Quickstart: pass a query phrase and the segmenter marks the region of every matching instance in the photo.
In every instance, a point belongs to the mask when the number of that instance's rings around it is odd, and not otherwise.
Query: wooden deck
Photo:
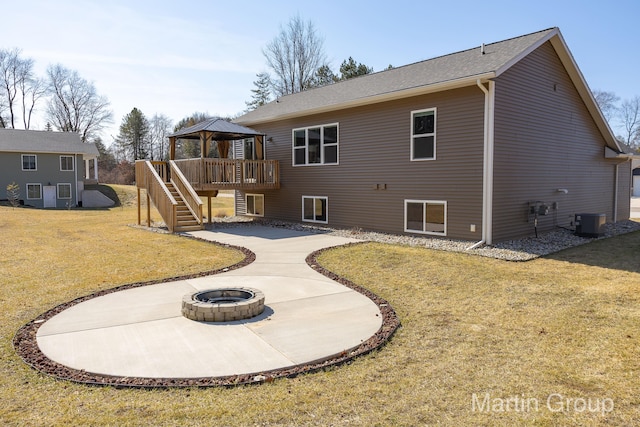
[[[203,158],[197,159],[175,160],[176,164],[197,192],[228,189],[248,190],[280,189],[279,164],[277,160],[254,160]]]
[[[150,226],[150,203],[154,204],[171,232],[178,231],[186,231],[203,228],[202,202],[198,196],[216,197],[218,190],[257,190],[280,189],[278,161],[259,161],[249,160],[200,158],[165,162],[159,161],[137,161],[135,166],[138,195],[138,224],[141,224],[141,189],[146,190],[147,204],[147,225]],[[211,219],[211,203],[209,203],[209,222]]]

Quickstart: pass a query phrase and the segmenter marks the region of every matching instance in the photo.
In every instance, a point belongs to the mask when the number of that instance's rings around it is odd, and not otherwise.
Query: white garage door
[[[636,197],[640,197],[640,176],[638,175],[634,176],[633,177],[633,196]]]

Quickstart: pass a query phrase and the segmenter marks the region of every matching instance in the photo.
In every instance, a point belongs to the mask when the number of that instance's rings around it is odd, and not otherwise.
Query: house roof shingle
[[[285,96],[249,112],[235,119],[233,122],[247,126],[254,126],[271,121],[287,119],[363,105],[475,84],[477,80],[485,81],[498,76],[546,42],[551,42],[594,120],[606,141],[608,146],[618,152],[623,151],[598,106],[584,78],[566,45],[558,27],[544,30],[403,66],[362,76],[321,87]]]
[[[240,116],[235,122],[249,125],[266,121],[271,119],[311,113],[315,110],[334,108],[360,101],[370,102],[377,97],[423,88],[449,84],[464,79],[485,77],[489,74],[499,74],[512,63],[558,31],[557,27],[491,44],[484,45],[484,54],[481,53],[482,46],[475,48],[351,79],[314,89],[285,96]]]
[[[81,154],[89,156],[97,156],[99,153],[95,144],[91,143],[83,143],[77,133],[9,129],[0,129],[0,152],[56,153],[73,154]]]

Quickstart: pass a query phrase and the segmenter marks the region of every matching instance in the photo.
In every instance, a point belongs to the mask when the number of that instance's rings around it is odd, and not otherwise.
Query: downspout
[[[492,81],[488,81],[489,87],[488,91],[478,78],[476,84],[482,90],[485,96],[484,111],[484,140],[483,163],[483,191],[482,214],[482,233],[481,240],[466,249],[469,250],[475,249],[485,244],[490,245],[492,242],[492,214],[493,192],[493,174],[494,130],[494,87],[495,83]]]
[[[615,170],[614,191],[614,196],[613,217],[613,223],[617,223],[618,205],[618,201],[619,179],[619,163],[615,163]]]
[[[76,202],[76,206],[77,208],[79,202],[78,173],[78,165],[77,158],[78,154],[76,152],[74,155],[74,167],[75,187],[75,191],[76,196],[75,198]]]

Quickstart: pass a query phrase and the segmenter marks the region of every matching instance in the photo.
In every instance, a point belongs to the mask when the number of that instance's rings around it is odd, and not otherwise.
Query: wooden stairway
[[[171,182],[164,182],[167,188],[178,204],[177,209],[177,223],[174,229],[174,232],[182,232],[199,230],[203,229],[203,227],[195,216],[190,211],[179,192]]]
[[[204,229],[202,209],[203,204],[200,198],[174,161],[165,162],[161,161],[138,160],[135,164],[136,178],[136,184],[138,195],[138,224],[141,224],[141,190],[145,190],[147,202],[147,226],[151,227],[151,203],[155,206],[170,232],[182,232],[199,230]]]

